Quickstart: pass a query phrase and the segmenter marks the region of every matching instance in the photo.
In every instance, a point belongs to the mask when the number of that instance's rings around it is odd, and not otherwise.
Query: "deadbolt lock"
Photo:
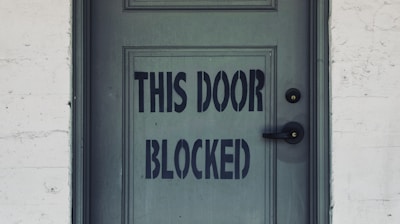
[[[301,96],[301,94],[299,90],[295,88],[291,88],[287,90],[285,96],[286,96],[286,100],[290,103],[296,103],[300,100]]]

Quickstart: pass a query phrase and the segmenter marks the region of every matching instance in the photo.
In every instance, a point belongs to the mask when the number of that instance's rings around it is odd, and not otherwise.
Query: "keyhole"
[[[301,94],[299,90],[295,88],[291,88],[287,90],[285,96],[286,94],[286,100],[290,103],[296,103],[300,100]]]

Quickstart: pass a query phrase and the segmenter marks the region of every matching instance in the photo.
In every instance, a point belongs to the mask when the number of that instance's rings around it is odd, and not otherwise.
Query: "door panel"
[[[127,96],[125,100],[127,121],[130,120],[125,135],[128,144],[125,153],[131,157],[126,160],[130,173],[124,172],[124,178],[130,183],[124,187],[126,195],[130,195],[133,212],[133,223],[158,223],[167,221],[169,223],[264,223],[270,212],[270,182],[272,159],[271,154],[273,148],[256,133],[261,133],[264,127],[274,123],[273,111],[275,94],[272,88],[275,80],[274,63],[275,48],[233,49],[229,48],[167,49],[143,49],[127,48],[126,53],[127,70],[125,71]]]
[[[309,1],[300,1],[239,1],[218,2],[200,1],[156,1],[151,3],[144,1],[125,1],[123,6],[120,1],[99,0],[91,3],[91,82],[90,223],[133,223],[137,224],[166,223],[309,223],[309,36]],[[296,121],[304,127],[305,133],[304,139],[299,144],[290,144],[282,140],[262,139],[263,132],[279,132],[289,121]],[[293,104],[285,100],[285,91],[294,87],[301,91],[301,100]]]

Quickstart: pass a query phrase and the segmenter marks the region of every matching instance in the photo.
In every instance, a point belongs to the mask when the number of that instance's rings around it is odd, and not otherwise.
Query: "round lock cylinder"
[[[289,103],[296,103],[300,100],[301,96],[301,94],[299,90],[295,88],[291,88],[287,90],[285,95],[286,99]]]

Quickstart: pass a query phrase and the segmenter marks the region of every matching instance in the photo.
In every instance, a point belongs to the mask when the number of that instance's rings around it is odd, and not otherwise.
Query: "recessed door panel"
[[[167,220],[171,223],[199,223],[203,222],[216,223],[266,223],[272,206],[270,196],[272,192],[273,180],[274,149],[273,144],[259,137],[264,127],[274,124],[275,92],[274,86],[275,78],[275,48],[261,47],[257,48],[204,48],[162,49],[125,48],[126,61],[125,122],[129,124],[124,135],[128,143],[125,149],[127,169],[123,172],[128,184],[124,186],[125,197],[130,195],[133,223],[158,223]],[[236,216],[242,212],[244,216]]]

